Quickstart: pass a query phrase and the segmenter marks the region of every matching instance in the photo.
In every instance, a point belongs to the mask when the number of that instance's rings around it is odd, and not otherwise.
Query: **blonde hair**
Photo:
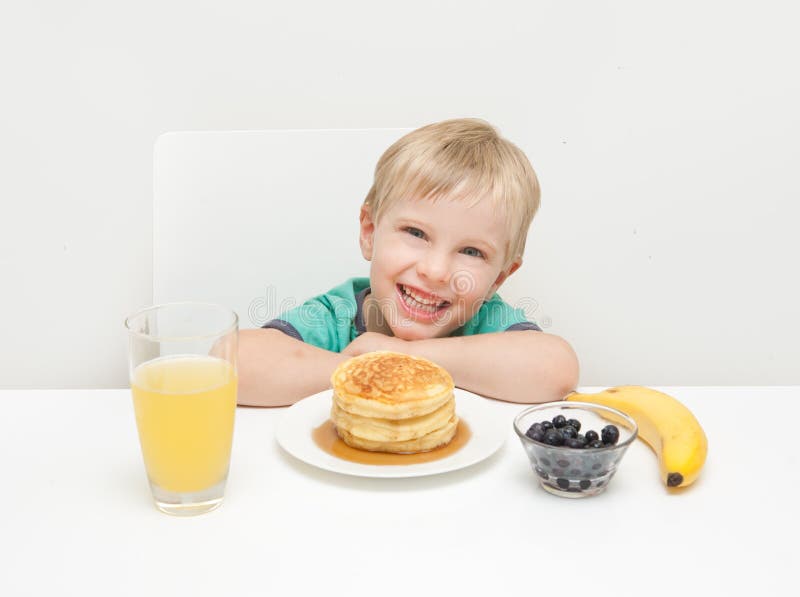
[[[398,201],[411,198],[436,200],[442,198],[466,200],[474,204],[487,198],[504,214],[510,241],[507,247],[504,268],[523,255],[529,226],[540,204],[540,187],[535,173],[525,154],[514,144],[500,136],[495,128],[485,121],[478,119],[454,119],[431,124],[412,131],[397,141],[384,152],[376,165],[373,184],[364,201],[364,205],[369,209],[373,221],[377,222],[388,209]]]

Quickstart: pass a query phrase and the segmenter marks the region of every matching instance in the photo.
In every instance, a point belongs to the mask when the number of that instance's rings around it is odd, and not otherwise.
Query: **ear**
[[[359,218],[360,226],[360,232],[359,241],[363,257],[368,261],[371,261],[372,257],[375,226],[371,216],[369,207],[362,205]]]
[[[492,295],[506,280],[509,276],[519,269],[522,264],[522,259],[521,257],[512,262],[509,267],[500,272],[492,287],[491,291]]]

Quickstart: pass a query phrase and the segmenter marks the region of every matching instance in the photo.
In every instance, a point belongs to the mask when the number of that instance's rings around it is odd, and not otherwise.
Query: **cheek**
[[[494,272],[494,268],[478,267],[462,267],[454,272],[452,276],[450,285],[453,292],[458,296],[468,301],[477,298],[481,298],[487,295],[491,289],[493,283],[497,276]]]
[[[370,265],[370,276],[373,292],[379,294],[381,298],[387,298],[393,295],[395,290],[395,282],[402,270],[402,268],[396,254],[383,246],[381,253],[376,254]]]
[[[380,263],[379,269],[386,272],[404,269],[416,261],[416,252],[406,244],[399,242],[387,242],[379,247],[373,260]]]

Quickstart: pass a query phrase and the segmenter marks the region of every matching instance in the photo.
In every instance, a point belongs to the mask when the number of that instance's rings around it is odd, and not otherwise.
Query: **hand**
[[[403,353],[407,353],[407,345],[409,341],[375,332],[365,332],[352,341],[341,353],[347,356],[352,357],[374,351],[385,350]]]

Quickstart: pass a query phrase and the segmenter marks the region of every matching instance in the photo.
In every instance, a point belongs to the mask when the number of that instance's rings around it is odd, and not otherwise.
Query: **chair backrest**
[[[281,130],[166,133],[157,140],[154,156],[154,303],[188,300],[212,301],[229,306],[239,314],[241,329],[258,327],[284,309],[337,285],[349,277],[368,275],[368,265],[358,249],[358,210],[371,185],[376,162],[385,149],[408,131],[404,129],[370,129],[366,130]]]

